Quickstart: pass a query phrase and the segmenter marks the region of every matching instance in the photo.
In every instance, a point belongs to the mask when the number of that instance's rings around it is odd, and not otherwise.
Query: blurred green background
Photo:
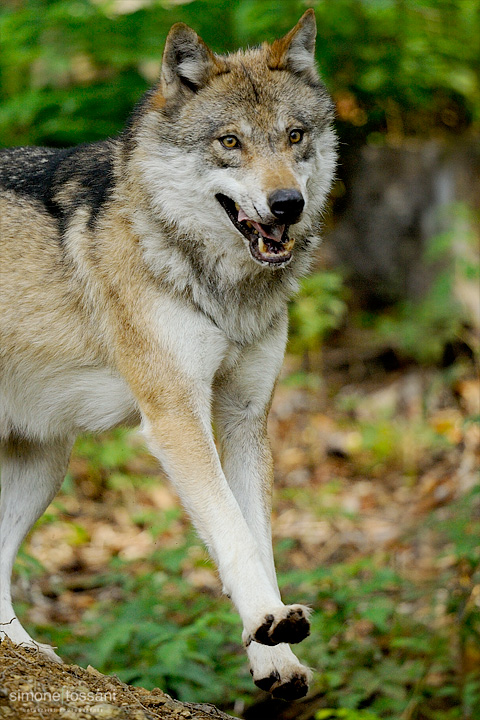
[[[480,186],[480,2],[476,0],[319,0],[315,2],[255,0],[2,0],[0,7],[0,146],[31,144],[63,146],[102,139],[119,132],[136,102],[158,76],[164,39],[174,21],[188,22],[217,53],[273,39],[289,31],[307,7],[314,6],[318,25],[317,63],[336,104],[340,163],[318,265],[291,306],[291,338],[285,370],[272,411],[271,431],[277,479],[273,522],[277,562],[285,599],[309,602],[315,611],[312,636],[298,649],[302,659],[317,670],[310,699],[294,706],[267,701],[252,685],[240,641],[239,620],[219,595],[213,568],[157,468],[135,436],[118,430],[101,438],[80,437],[63,489],[24,547],[16,566],[16,606],[33,636],[60,646],[63,656],[150,688],[158,685],[183,700],[213,702],[247,720],[480,720],[480,495],[478,491],[480,388],[478,377],[480,312],[478,255]],[[36,603],[26,602],[28,584]]]
[[[222,53],[243,45],[250,45],[275,38],[288,31],[307,7],[314,5],[318,23],[317,57],[321,73],[337,100],[341,138],[362,141],[376,134],[396,133],[427,135],[480,127],[480,13],[478,0],[345,0],[306,2],[295,0],[196,0],[189,2],[178,0],[3,0],[0,10],[0,141],[2,145],[27,143],[62,145],[98,139],[119,131],[138,96],[156,79],[165,35],[173,22],[182,21],[192,25],[215,51]]]

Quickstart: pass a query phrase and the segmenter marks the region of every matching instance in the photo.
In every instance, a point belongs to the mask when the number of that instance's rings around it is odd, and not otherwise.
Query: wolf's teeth
[[[240,208],[239,204],[235,202],[235,208],[238,212],[240,209]]]
[[[284,245],[284,250],[288,251],[292,250],[295,244],[295,240],[294,238],[290,238],[288,242]]]
[[[267,252],[267,248],[264,243],[261,237],[259,237],[258,242],[259,251],[262,253],[266,253]]]

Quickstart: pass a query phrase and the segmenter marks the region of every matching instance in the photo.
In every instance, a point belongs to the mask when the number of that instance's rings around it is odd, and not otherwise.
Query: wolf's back
[[[79,207],[85,207],[88,211],[88,225],[93,226],[98,215],[110,194],[113,183],[113,141],[105,141],[97,143],[82,145],[73,148],[61,149],[41,147],[17,147],[0,151],[0,194],[4,191],[10,191],[33,203],[37,209],[47,213],[57,221],[60,233],[64,233],[71,217]]]

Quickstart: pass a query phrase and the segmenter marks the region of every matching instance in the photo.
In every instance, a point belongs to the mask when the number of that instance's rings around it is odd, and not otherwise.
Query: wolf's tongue
[[[240,207],[238,211],[238,222],[245,220],[251,223],[251,224],[257,231],[260,234],[265,238],[271,239],[277,242],[281,242],[285,226],[286,225],[272,225],[267,227],[256,222],[250,219],[245,213],[241,207]]]

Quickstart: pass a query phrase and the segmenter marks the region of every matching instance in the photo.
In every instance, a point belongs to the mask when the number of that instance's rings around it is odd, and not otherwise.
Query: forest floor
[[[22,648],[5,641],[0,644],[0,717],[12,720],[99,720],[208,720],[228,720],[229,716],[217,710],[214,706],[184,703],[175,700],[157,688],[152,691],[124,684],[115,677],[105,676],[91,666],[84,670],[78,666],[55,663],[45,658],[35,651]]]
[[[275,463],[273,534],[281,583],[287,600],[309,601],[315,611],[312,635],[302,656],[317,671],[311,695],[305,701],[294,705],[271,703],[261,691],[255,691],[240,650],[240,626],[221,595],[217,574],[157,464],[144,449],[138,434],[115,431],[100,440],[92,437],[79,439],[63,489],[32,532],[17,563],[15,594],[20,615],[37,639],[60,645],[59,653],[69,661],[117,673],[121,679],[152,689],[158,685],[179,699],[219,703],[228,712],[248,718],[311,718],[323,708],[371,709],[368,718],[478,718],[474,710],[480,657],[480,560],[478,470],[480,464],[480,383],[468,359],[443,370],[393,362],[391,356],[352,333],[324,347],[322,358],[310,358],[310,373],[302,372],[299,358],[288,356],[268,421]],[[39,687],[47,687],[50,670],[37,663]],[[134,700],[144,704],[152,695],[139,689]],[[89,671],[75,670],[73,677],[82,685]],[[54,717],[52,714],[11,715],[11,717]]]

